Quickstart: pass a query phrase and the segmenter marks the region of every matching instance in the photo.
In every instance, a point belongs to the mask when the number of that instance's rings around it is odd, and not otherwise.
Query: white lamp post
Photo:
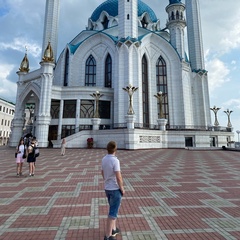
[[[239,142],[239,138],[240,130],[235,131],[237,132],[238,136],[238,144]]]

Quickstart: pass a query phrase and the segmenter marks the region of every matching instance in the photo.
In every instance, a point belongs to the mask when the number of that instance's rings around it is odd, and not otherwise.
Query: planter
[[[88,143],[87,146],[88,150],[89,149],[93,148],[93,143]]]
[[[89,149],[93,148],[93,142],[94,144],[93,139],[94,138],[88,138],[87,141],[87,148]]]

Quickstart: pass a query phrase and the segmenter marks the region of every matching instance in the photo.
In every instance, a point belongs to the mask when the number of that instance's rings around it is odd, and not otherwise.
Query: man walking
[[[109,211],[107,221],[106,233],[104,239],[105,240],[116,240],[115,236],[121,231],[116,227],[116,221],[121,202],[122,197],[125,193],[125,191],[123,185],[123,181],[120,168],[120,163],[118,159],[115,155],[116,154],[117,146],[115,142],[114,141],[110,141],[107,145],[107,149],[108,153],[102,160],[102,175],[104,180],[104,184],[106,196],[108,200],[109,207]]]

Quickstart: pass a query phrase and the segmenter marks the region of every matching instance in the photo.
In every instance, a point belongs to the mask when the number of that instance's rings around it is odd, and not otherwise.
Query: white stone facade
[[[11,134],[11,126],[14,115],[15,109],[15,105],[11,102],[7,101],[3,99],[0,99],[0,146],[3,145],[7,145]]]
[[[32,134],[37,136],[40,147],[47,147],[50,140],[54,147],[60,147],[61,138],[66,137],[69,147],[86,147],[86,138],[93,137],[95,147],[105,147],[108,140],[117,140],[119,148],[127,149],[189,147],[210,147],[213,140],[215,147],[225,145],[233,136],[231,130],[223,128],[219,131],[210,131],[209,127],[211,123],[207,72],[204,68],[204,62],[203,55],[197,53],[202,50],[200,19],[198,1],[186,1],[186,6],[180,1],[171,1],[166,8],[168,19],[166,25],[169,29],[160,29],[159,22],[154,13],[143,1],[109,0],[104,2],[96,9],[88,20],[88,28],[76,36],[64,49],[58,59],[57,64],[42,61],[39,70],[32,72],[19,72],[16,111],[13,123],[13,132],[10,144],[15,145],[22,133],[22,113],[27,103],[34,102],[35,106]],[[49,32],[57,34],[58,24],[59,1],[47,0],[46,7],[45,32],[43,42],[45,47]],[[130,99],[127,92],[122,89],[132,86],[137,89],[132,96],[132,106],[135,114],[126,116],[130,105]],[[190,36],[193,30],[197,38],[188,38],[189,55],[186,51],[184,40],[184,27]],[[55,34],[51,41],[54,50],[58,44]],[[155,95],[160,92],[164,94],[161,104]],[[94,119],[96,111],[100,111],[100,119]],[[164,119],[160,119],[160,111],[163,111]],[[189,13],[185,18],[185,7]],[[94,97],[97,93],[100,96],[98,100]],[[190,24],[190,28],[186,27],[186,22]],[[190,62],[186,56],[190,56]]]

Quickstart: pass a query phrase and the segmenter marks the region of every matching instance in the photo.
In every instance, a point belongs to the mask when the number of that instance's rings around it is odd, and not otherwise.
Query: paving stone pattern
[[[174,240],[178,239],[197,240],[220,240],[224,239],[233,240],[240,239],[240,152],[220,151],[192,151],[181,149],[159,149],[157,150],[138,150],[134,151],[118,150],[117,155],[120,160],[126,191],[119,214],[118,225],[122,232],[117,236],[117,240]],[[24,176],[16,178],[14,148],[0,147],[0,240],[7,240],[99,240],[103,240],[106,218],[108,207],[103,188],[103,181],[101,175],[101,159],[107,152],[103,149],[67,149],[66,156],[60,156],[60,149],[41,149],[41,154],[36,163],[36,172],[34,177],[28,177],[28,165],[24,162]]]

